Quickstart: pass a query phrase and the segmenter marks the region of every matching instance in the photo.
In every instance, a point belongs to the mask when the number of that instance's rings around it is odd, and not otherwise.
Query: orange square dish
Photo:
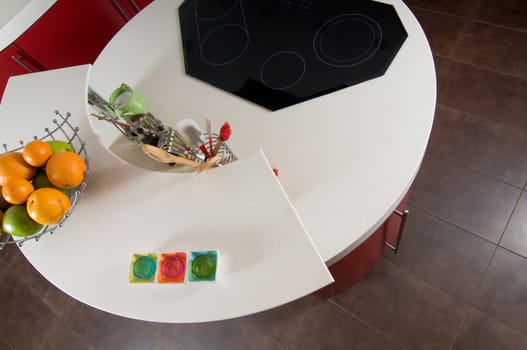
[[[185,282],[187,259],[187,252],[176,252],[174,253],[162,253],[160,256],[159,265],[157,273],[157,279],[158,283],[167,283],[180,284]]]

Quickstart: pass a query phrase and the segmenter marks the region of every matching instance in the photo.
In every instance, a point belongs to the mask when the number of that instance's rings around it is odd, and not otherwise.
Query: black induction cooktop
[[[393,6],[375,1],[357,0],[187,0],[179,7],[179,13],[186,73],[220,88],[272,110],[283,108],[383,75],[406,38],[407,34]]]

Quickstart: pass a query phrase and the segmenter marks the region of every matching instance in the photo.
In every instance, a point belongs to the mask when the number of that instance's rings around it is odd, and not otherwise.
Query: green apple
[[[30,218],[27,212],[25,205],[12,205],[4,214],[2,220],[2,228],[3,232],[9,234],[13,236],[22,237],[26,237],[35,234],[39,232],[43,229],[43,225],[37,223]]]
[[[55,188],[62,192],[68,196],[69,195],[68,190],[69,189],[62,189],[58,188],[51,183],[47,177],[45,171],[41,169],[33,179],[32,184],[35,190],[41,188]]]
[[[74,152],[73,148],[68,142],[59,140],[48,140],[50,141],[46,141],[51,148],[53,154],[66,151],[69,152]]]

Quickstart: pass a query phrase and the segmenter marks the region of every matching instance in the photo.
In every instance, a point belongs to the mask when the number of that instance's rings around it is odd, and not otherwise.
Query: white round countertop
[[[180,34],[178,8],[182,1],[157,0],[137,16],[113,38],[95,62],[89,83],[101,96],[107,96],[122,83],[128,84],[145,97],[148,110],[167,125],[173,125],[184,118],[192,118],[203,126],[208,116],[217,127],[228,120],[234,131],[228,145],[242,158],[261,147],[273,166],[279,169],[279,179],[310,234],[320,254],[329,265],[335,262],[359,245],[384,222],[407,192],[420,166],[427,144],[435,113],[436,87],[435,68],[429,44],[417,20],[405,4],[399,0],[384,1],[394,6],[408,33],[408,37],[383,76],[273,112],[187,75],[185,71]],[[129,163],[147,169],[164,170],[135,150],[125,147],[115,128],[107,123],[92,119],[90,123],[104,146]]]
[[[182,1],[156,0],[127,24],[110,42],[94,64],[26,75],[11,78],[0,106],[0,125],[3,141],[10,144],[29,139],[49,124],[55,109],[72,112],[72,122],[79,126],[90,157],[90,173],[86,192],[65,225],[51,237],[25,243],[21,249],[30,262],[50,281],[65,292],[88,305],[122,316],[158,322],[197,322],[218,320],[241,316],[275,307],[317,290],[333,280],[325,266],[336,262],[370,236],[385,220],[407,192],[420,166],[432,127],[436,95],[435,71],[431,52],[421,27],[408,8],[400,0],[386,1],[394,5],[409,35],[384,76],[273,112],[185,75],[177,10]],[[217,126],[228,120],[234,130],[228,146],[241,158],[234,163],[194,176],[152,161],[108,123],[89,117],[86,99],[88,85],[105,97],[122,83],[130,85],[145,97],[149,111],[169,126],[190,117],[202,125],[209,116]],[[184,285],[132,284],[127,281],[132,254],[218,249],[220,256],[217,283],[188,283]],[[273,174],[268,162],[280,170],[278,180]]]

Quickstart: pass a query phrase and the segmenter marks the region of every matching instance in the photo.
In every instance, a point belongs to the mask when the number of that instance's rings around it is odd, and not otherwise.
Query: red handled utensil
[[[230,137],[232,133],[232,131],[229,123],[227,122],[223,122],[225,123],[221,126],[219,135],[217,138],[215,147],[213,151],[213,155],[216,155],[220,148],[223,142],[226,142]]]

